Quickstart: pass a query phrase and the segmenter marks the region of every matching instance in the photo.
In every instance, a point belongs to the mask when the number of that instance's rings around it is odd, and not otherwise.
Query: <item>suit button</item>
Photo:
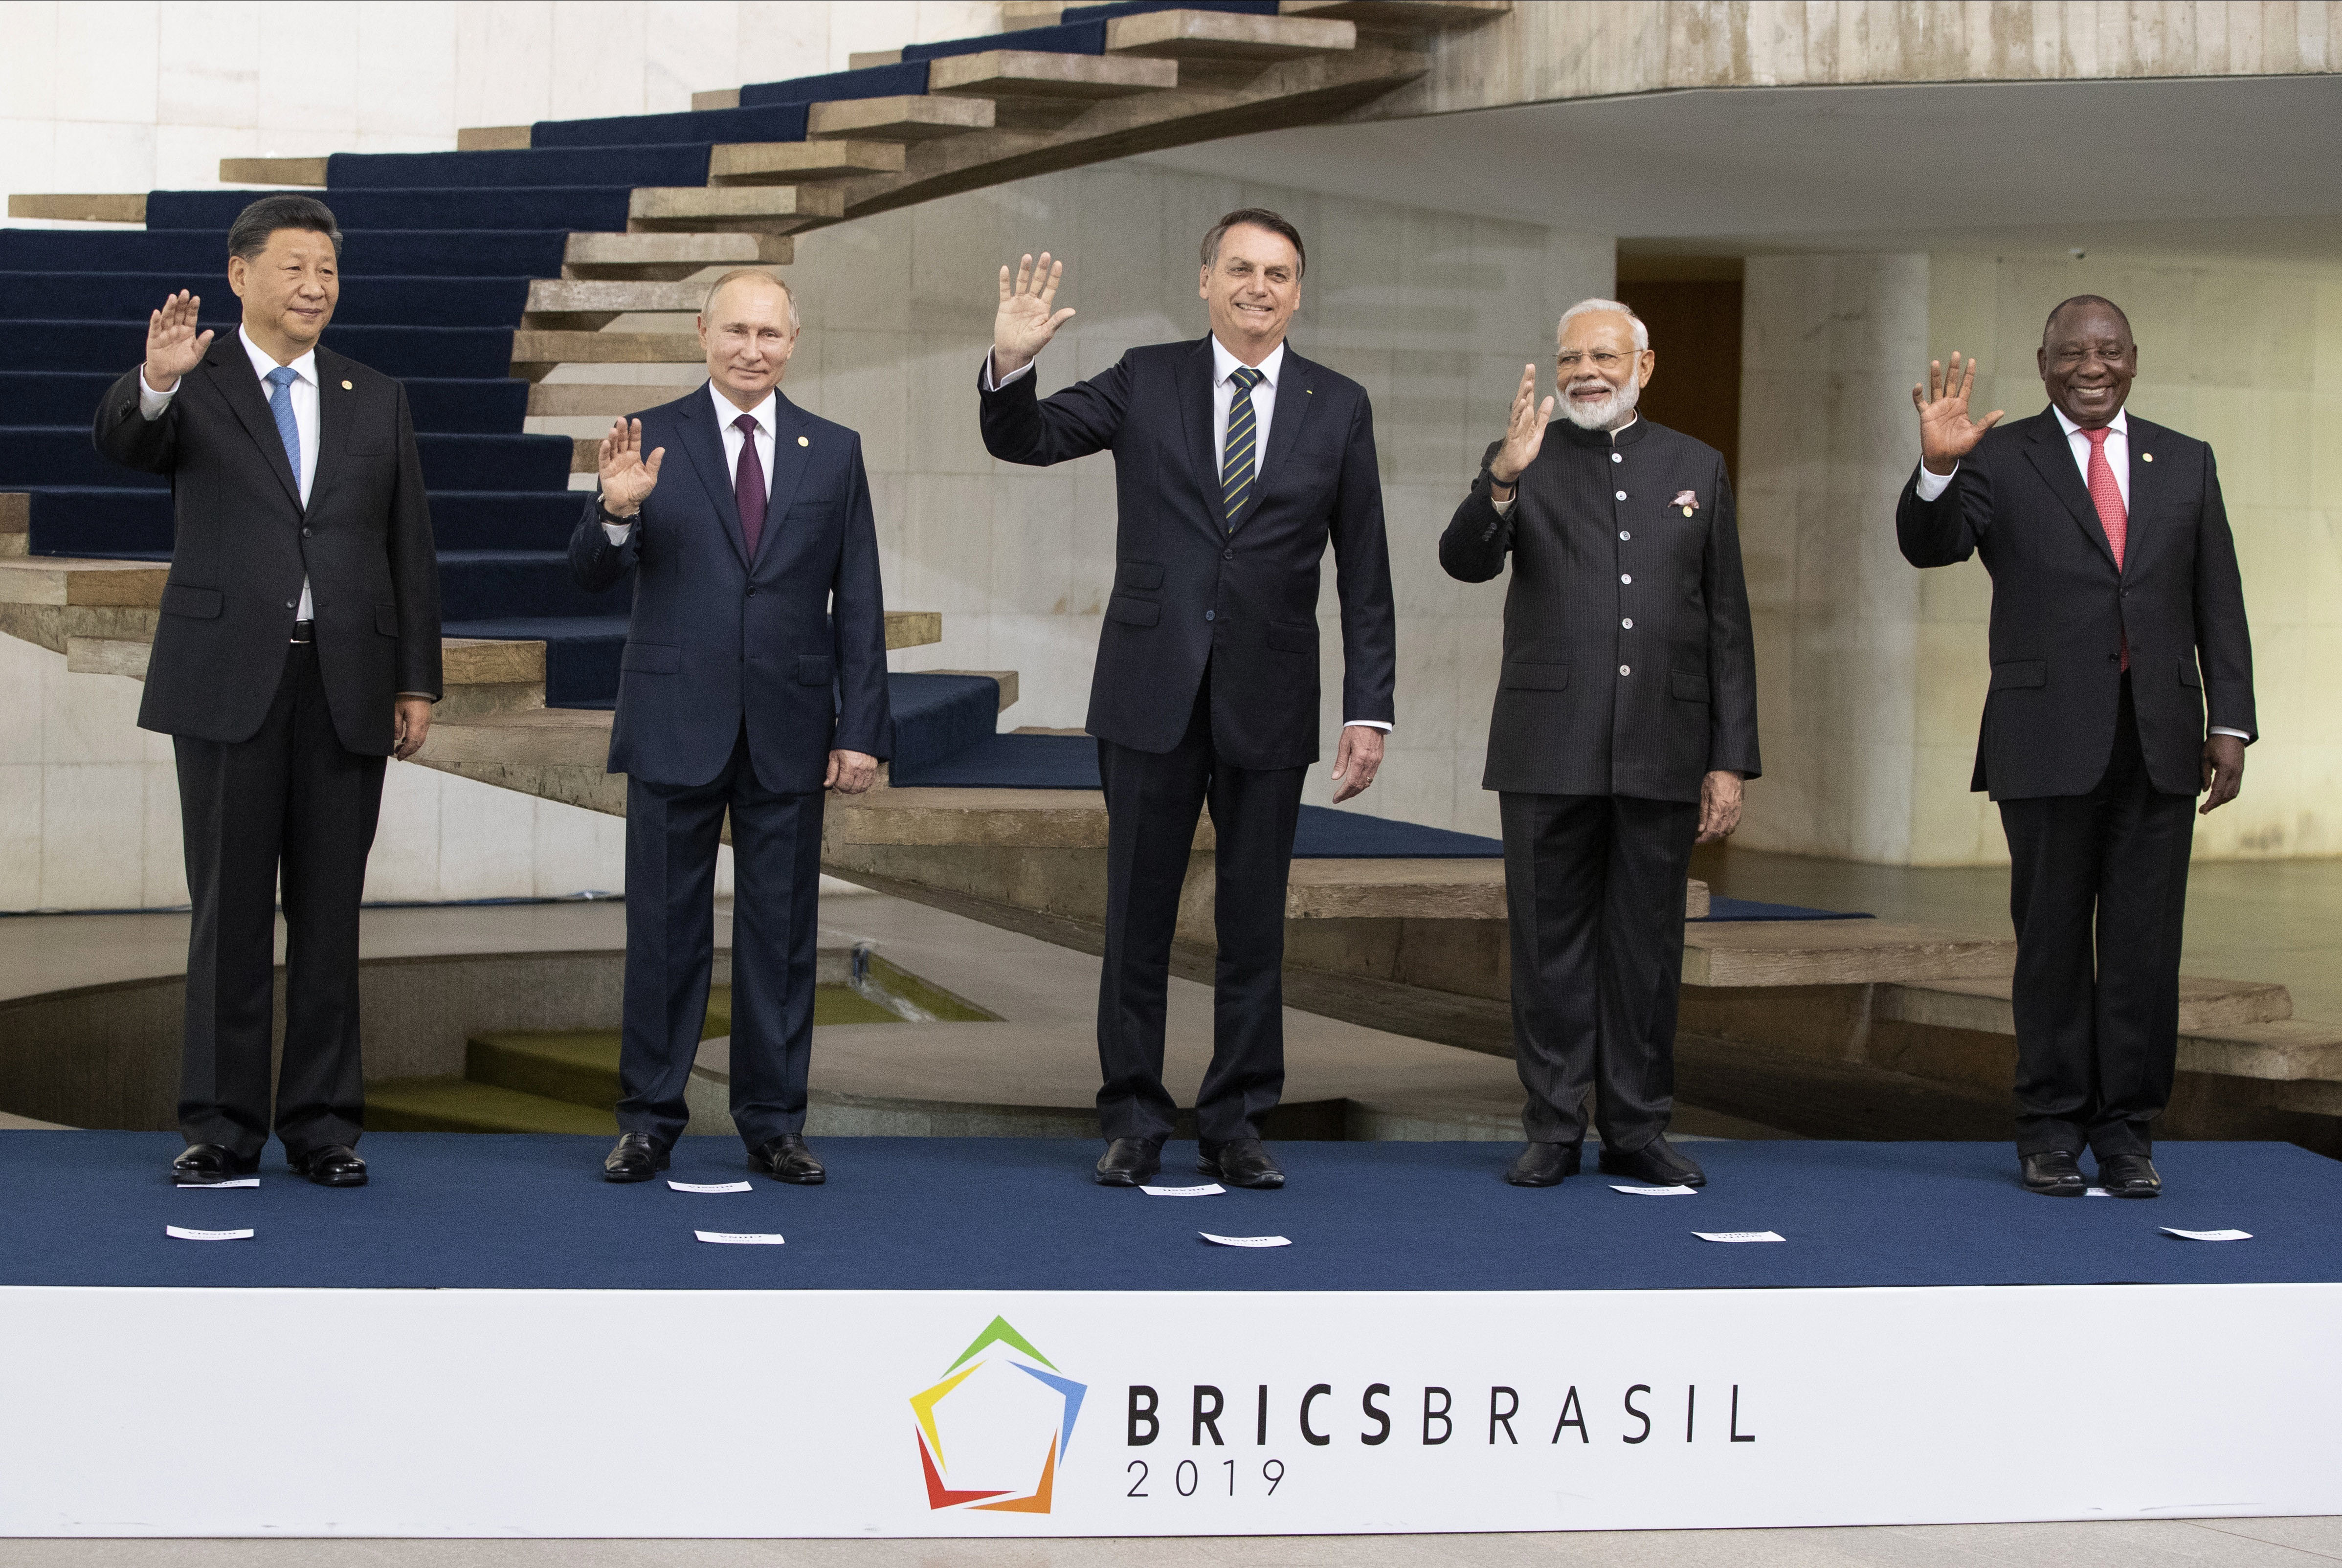
[[[1224,560],[1233,560],[1233,553],[1232,549],[1224,550]]]
[[[1205,614],[1205,619],[1208,622],[1214,621],[1216,617],[1216,612],[1212,610],[1207,610]]]
[[[285,602],[285,607],[289,610],[297,609],[297,600],[289,600]]]
[[[1623,584],[1631,584],[1633,580],[1630,574],[1622,574],[1620,580]]]
[[[749,586],[746,591],[747,596],[756,596],[759,591],[754,586]]]
[[[305,526],[301,531],[302,536],[305,538],[313,536],[314,530],[310,527]]]
[[[1631,675],[1630,666],[1621,664],[1618,674],[1623,677]]]
[[[1630,540],[1632,536],[1630,532],[1626,530],[1621,530],[1618,534],[1618,538],[1622,541],[1626,541]]]
[[[1621,490],[1615,493],[1616,500],[1622,501],[1627,499],[1627,493]]]
[[[1611,459],[1615,464],[1623,463],[1623,454],[1616,452],[1611,454]]]
[[[1622,628],[1630,630],[1634,627],[1634,623],[1631,618],[1624,618],[1622,621]]]

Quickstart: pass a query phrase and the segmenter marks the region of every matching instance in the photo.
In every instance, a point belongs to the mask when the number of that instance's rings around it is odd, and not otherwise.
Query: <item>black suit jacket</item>
[[[1320,565],[1329,537],[1335,549],[1345,665],[1343,720],[1393,720],[1395,616],[1369,398],[1359,385],[1286,348],[1266,453],[1246,506],[1225,518],[1213,435],[1211,339],[1136,347],[1099,375],[1038,400],[1031,373],[982,396],[982,434],[994,457],[1043,466],[1110,449],[1115,454],[1118,504],[1116,574],[1100,636],[1086,727],[1091,735],[1145,753],[1169,753],[1182,739],[1208,664],[1216,754],[1229,764],[1259,770],[1306,766],[1319,756],[1318,604]]]
[[[2209,697],[2209,724],[2257,736],[2249,638],[2238,566],[2209,445],[2132,415],[2128,418],[2129,498],[2125,562],[2119,572],[2065,432],[2050,409],[1987,432],[1935,502],[1917,499],[1916,468],[1897,508],[1897,537],[1906,558],[1919,567],[1952,564],[1978,553],[1994,583],[1989,643],[1992,674],[1971,787],[1997,800],[2086,794],[2100,782],[2113,750],[2124,638],[2127,637],[2138,735],[2152,784],[2162,794],[2197,794]]]
[[[1656,800],[1697,801],[1705,773],[1727,769],[1754,779],[1760,773],[1753,646],[1732,494],[1720,453],[1685,434],[1641,418],[1614,436],[1556,420],[1547,429],[1538,457],[1522,473],[1510,516],[1500,515],[1490,500],[1492,443],[1475,484],[1439,542],[1440,562],[1451,575],[1469,583],[1490,580],[1514,562],[1506,604],[1503,671],[1492,720],[1483,787],[1496,791],[1558,794],[1620,794]]]
[[[442,674],[437,567],[428,507],[405,394],[399,382],[324,348],[316,350],[320,422],[316,470],[305,510],[262,385],[234,333],[222,333],[158,418],[147,422],[139,412],[140,368],[135,367],[109,388],[96,413],[93,434],[99,452],[126,466],[171,477],[175,508],[174,555],[161,604],[138,723],[147,729],[221,743],[244,742],[257,732],[277,693],[305,572],[311,584],[318,658],[336,735],[349,752],[385,756],[394,749],[394,698],[401,692],[439,696]]]
[[[745,726],[757,781],[775,793],[820,792],[833,746],[886,758],[891,752],[883,598],[872,505],[857,434],[776,396],[767,514],[755,558],[749,558],[711,389],[706,385],[686,397],[641,414],[644,449],[666,448],[661,478],[623,545],[612,544],[590,494],[569,546],[573,570],[581,585],[596,592],[634,573],[634,598],[607,768],[656,784],[694,787],[710,783],[728,763]]]

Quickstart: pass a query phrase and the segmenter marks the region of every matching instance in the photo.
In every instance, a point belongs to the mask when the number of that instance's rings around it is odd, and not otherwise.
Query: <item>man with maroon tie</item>
[[[2176,1067],[2178,964],[2193,817],[2236,798],[2247,744],[2257,738],[2249,637],[2237,562],[2209,445],[2123,412],[2139,357],[2127,316],[2107,299],[2081,295],[2051,311],[2037,362],[2052,406],[2006,428],[1967,415],[1975,365],[1956,354],[1912,394],[1921,419],[1922,461],[1897,505],[1897,534],[1907,560],[1925,568],[1980,557],[1994,579],[1990,683],[1972,784],[1999,804],[2011,856],[2011,911],[2018,945],[2013,999],[2017,1045],[2017,1146],[2024,1185],[2043,1195],[2080,1196],[2087,1185],[2077,1158],[2087,1144],[2102,1185],[2118,1198],[2158,1195],[2148,1126],[2168,1102]]]
[[[573,573],[591,591],[632,574],[636,584],[607,767],[628,775],[626,915],[628,928],[617,1143],[603,1166],[611,1182],[645,1182],[664,1168],[687,1119],[684,1092],[699,1044],[712,974],[714,872],[727,814],[736,854],[731,1112],[756,1171],[796,1184],[820,1183],[826,1174],[804,1141],[815,982],[824,789],[862,793],[891,745],[882,595],[872,507],[857,434],[796,407],[777,390],[798,336],[798,315],[789,288],[767,272],[744,268],[716,280],[697,323],[710,382],[685,397],[616,424],[598,450],[599,486],[570,541]]]

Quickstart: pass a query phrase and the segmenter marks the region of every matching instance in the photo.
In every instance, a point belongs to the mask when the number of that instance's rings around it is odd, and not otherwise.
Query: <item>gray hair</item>
[[[785,279],[767,270],[758,267],[740,267],[726,272],[714,280],[710,285],[700,313],[706,315],[718,294],[727,285],[737,281],[753,278],[778,286],[785,295],[792,335],[801,331],[801,324],[793,289]]]
[[[1562,315],[1556,329],[1556,344],[1566,332],[1568,322],[1578,316],[1594,314],[1614,314],[1626,316],[1630,321],[1635,346],[1637,352],[1650,349],[1649,333],[1646,325],[1629,305],[1616,300],[1603,298],[1587,298],[1574,305]]]
[[[262,255],[273,233],[289,228],[321,233],[330,240],[338,259],[344,239],[333,212],[321,201],[311,195],[289,193],[276,193],[262,196],[246,206],[235,220],[228,232],[229,255],[251,262]]]

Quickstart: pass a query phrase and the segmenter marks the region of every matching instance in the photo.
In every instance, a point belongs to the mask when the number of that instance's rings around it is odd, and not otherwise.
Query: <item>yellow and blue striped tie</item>
[[[1240,366],[1230,375],[1232,391],[1222,467],[1224,517],[1231,531],[1236,515],[1249,499],[1256,474],[1256,421],[1251,393],[1254,386],[1266,379],[1261,370]]]

